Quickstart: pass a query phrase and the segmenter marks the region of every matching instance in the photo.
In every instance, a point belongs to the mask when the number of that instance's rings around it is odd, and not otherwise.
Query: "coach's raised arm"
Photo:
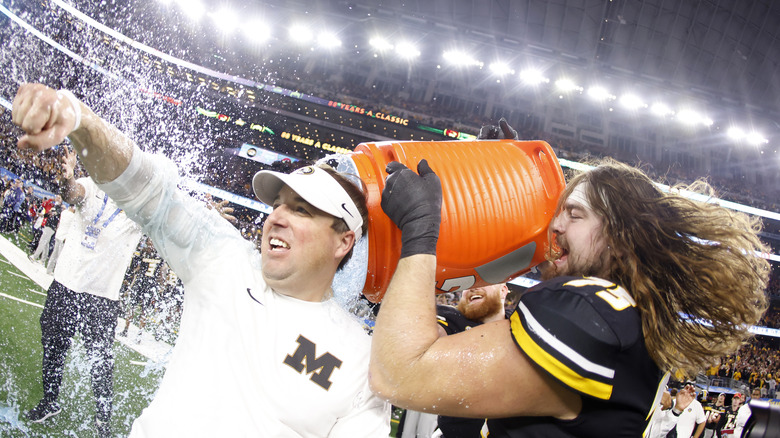
[[[19,147],[40,150],[49,148],[69,137],[92,178],[152,238],[153,244],[184,284],[184,310],[176,344],[154,400],[133,423],[130,436],[248,436],[353,438],[358,437],[386,438],[390,430],[389,405],[371,393],[368,381],[370,338],[358,321],[336,299],[331,288],[335,275],[351,257],[355,242],[368,231],[368,211],[364,192],[346,176],[325,165],[307,166],[288,174],[264,170],[256,173],[251,183],[258,199],[274,208],[264,221],[260,251],[221,215],[179,189],[178,169],[168,158],[142,151],[127,137],[69,94],[39,85],[22,85],[14,102],[13,119],[26,133],[19,141]]]

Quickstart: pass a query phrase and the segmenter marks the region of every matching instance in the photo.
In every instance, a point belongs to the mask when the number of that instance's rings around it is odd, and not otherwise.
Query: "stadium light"
[[[461,51],[453,50],[450,50],[443,52],[443,57],[449,64],[461,67],[467,67],[476,66],[480,68],[484,65],[484,63],[475,59],[467,53]]]
[[[753,146],[757,146],[768,143],[770,141],[760,133],[754,131],[749,133],[738,127],[730,127],[727,132],[727,136],[731,139],[736,142],[744,141]]]
[[[505,63],[501,62],[494,62],[490,64],[489,68],[492,73],[499,76],[504,76],[509,74],[513,74],[516,72]]]
[[[652,105],[651,110],[652,113],[660,117],[663,117],[668,116],[673,114],[673,111],[666,105],[662,103],[656,103]]]
[[[768,139],[764,138],[764,136],[759,133],[755,132],[750,132],[746,137],[746,141],[750,144],[756,146],[768,143]]]
[[[694,111],[686,109],[683,109],[678,112],[676,117],[678,121],[686,125],[694,125],[701,122],[703,118],[699,114]]]
[[[379,37],[374,37],[369,40],[369,44],[374,48],[380,51],[392,50],[395,47],[383,38]]]
[[[300,44],[304,44],[312,41],[313,37],[313,33],[309,27],[301,24],[297,24],[292,26],[289,30],[289,34],[290,40],[296,43]]]
[[[224,8],[212,14],[211,13],[211,18],[221,31],[225,33],[232,33],[236,28],[236,23],[238,22],[238,18],[235,13],[231,10]]]
[[[741,140],[745,138],[745,132],[740,128],[736,127],[732,127],[728,129],[727,134],[730,139],[737,141]]]
[[[521,81],[525,84],[533,86],[538,85],[542,83],[549,83],[549,79],[544,76],[542,72],[534,69],[528,69],[521,71],[520,76]]]
[[[191,18],[191,19],[195,21],[199,21],[202,16],[205,15],[206,10],[204,5],[198,0],[193,0],[184,4],[183,0],[177,0],[178,4],[182,7],[184,14]]]
[[[321,47],[328,49],[339,47],[342,45],[342,41],[332,32],[324,32],[318,36],[318,42]]]
[[[405,59],[410,60],[418,57],[421,53],[416,46],[408,42],[402,42],[395,46],[395,51],[397,55]]]
[[[615,99],[615,96],[610,94],[609,91],[602,87],[598,86],[593,86],[588,89],[587,93],[589,97],[595,100],[600,101],[610,100]]]
[[[646,105],[638,96],[631,94],[626,94],[620,97],[620,101],[621,105],[626,108],[632,110],[636,110],[643,107],[646,107]]]
[[[269,26],[265,23],[261,21],[255,21],[243,26],[243,33],[247,38],[256,43],[261,43],[266,41],[270,39],[271,35],[271,30]]]
[[[700,124],[708,127],[712,126],[713,122],[712,119],[692,110],[688,109],[682,109],[677,114],[677,120],[682,123],[689,126]]]
[[[577,86],[572,80],[566,78],[562,78],[555,82],[556,87],[561,91],[565,92],[578,91],[582,91],[582,87]]]

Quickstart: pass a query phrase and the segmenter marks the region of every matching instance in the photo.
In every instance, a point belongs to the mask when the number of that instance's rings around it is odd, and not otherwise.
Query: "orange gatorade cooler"
[[[369,215],[367,262],[363,293],[372,302],[380,302],[397,265],[401,246],[401,232],[381,209],[381,196],[387,174],[385,168],[390,161],[398,161],[415,171],[420,160],[426,159],[441,181],[443,194],[442,218],[437,250],[436,293],[459,291],[477,286],[505,282],[525,273],[544,260],[548,227],[553,217],[558,198],[565,186],[562,170],[550,145],[543,141],[480,140],[474,141],[394,142],[361,143],[353,153],[340,157],[338,171],[357,174],[366,185]]]

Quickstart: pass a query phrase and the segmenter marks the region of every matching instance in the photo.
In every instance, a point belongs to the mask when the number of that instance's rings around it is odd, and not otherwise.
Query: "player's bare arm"
[[[439,337],[434,295],[436,258],[435,249],[438,237],[441,188],[439,180],[423,160],[418,167],[419,175],[397,163],[388,165],[389,176],[383,193],[382,208],[402,231],[402,257],[383,300],[373,337],[370,376],[372,389],[382,397],[403,408],[461,417],[501,417],[523,415],[541,415],[567,419],[575,417],[580,409],[580,397],[547,378],[524,357],[513,341],[508,321],[486,324],[456,335]],[[459,384],[453,384],[453,376],[458,376]]]

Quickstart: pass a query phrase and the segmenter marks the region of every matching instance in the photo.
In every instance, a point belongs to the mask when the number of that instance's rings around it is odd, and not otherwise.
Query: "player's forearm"
[[[68,135],[84,166],[93,180],[97,183],[103,183],[112,181],[122,174],[129,164],[133,154],[134,144],[125,134],[99,117],[85,104],[81,103],[82,117],[80,127]]]
[[[699,438],[702,434],[705,428],[705,422],[701,422],[703,423],[699,423],[693,435],[692,434],[692,438]]]
[[[430,364],[425,355],[426,351],[439,337],[436,316],[434,293],[436,257],[432,255],[414,255],[400,260],[396,271],[381,304],[373,337],[370,371],[372,389],[383,398],[401,402],[420,386],[416,380],[431,377],[431,370],[426,369]]]

